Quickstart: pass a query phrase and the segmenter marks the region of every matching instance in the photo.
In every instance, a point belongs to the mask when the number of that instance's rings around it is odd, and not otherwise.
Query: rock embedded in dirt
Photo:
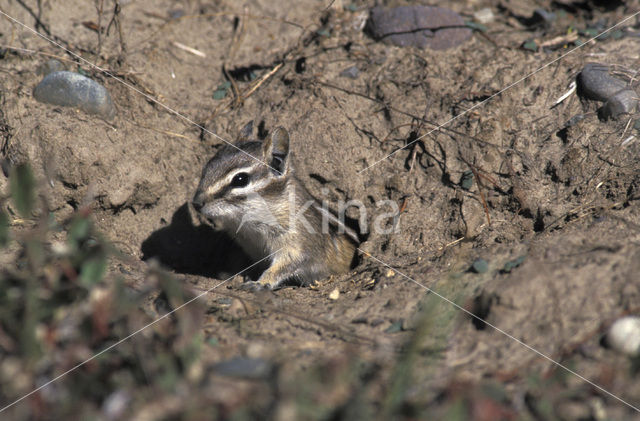
[[[635,112],[638,102],[636,92],[630,89],[622,91],[610,98],[600,110],[600,116],[605,119],[614,118],[622,114],[630,114]]]
[[[56,71],[46,75],[43,79],[34,89],[33,94],[36,100],[40,102],[63,106],[75,107],[89,114],[93,114],[108,120],[112,120],[115,116],[116,111],[108,91],[100,84],[80,74],[68,71]]]
[[[606,101],[620,92],[628,88],[627,83],[611,75],[609,66],[597,63],[587,63],[578,76],[578,81],[582,94],[589,99],[600,101]]]
[[[464,21],[461,16],[449,9],[427,6],[402,6],[391,8],[385,8],[378,6],[372,9],[367,25],[369,33],[376,39],[402,47],[414,46],[420,48],[429,48],[437,50],[452,48],[462,43],[471,37],[472,31],[466,27]]]
[[[480,258],[475,260],[472,264],[472,269],[474,272],[479,274],[488,272],[489,267],[488,262],[484,259]]]
[[[220,375],[251,380],[258,380],[267,378],[272,371],[272,365],[266,360],[259,358],[236,357],[232,359],[218,363],[214,367],[215,372]]]
[[[629,114],[635,112],[638,103],[637,94],[626,82],[612,75],[609,66],[596,63],[587,63],[579,74],[578,79],[581,94],[589,99],[605,102],[603,106],[599,111],[599,116],[604,119],[615,118],[622,114]]]
[[[357,79],[359,75],[359,69],[355,66],[351,66],[342,71],[340,74],[341,77],[345,77],[353,79]]]
[[[487,24],[492,22],[495,20],[495,16],[493,12],[489,7],[478,10],[473,16],[476,21],[482,24]]]
[[[634,357],[640,355],[640,317],[634,316],[627,316],[619,319],[614,322],[609,329],[606,335],[606,343],[613,349],[621,353]]]

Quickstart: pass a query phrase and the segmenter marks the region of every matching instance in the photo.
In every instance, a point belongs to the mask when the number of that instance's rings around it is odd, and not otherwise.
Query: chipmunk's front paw
[[[255,281],[247,281],[240,285],[240,289],[245,291],[254,292],[260,291],[265,289],[261,284]]]
[[[259,280],[257,281],[248,281],[243,283],[240,287],[242,290],[254,292],[266,290],[270,290],[277,289],[270,283]]]

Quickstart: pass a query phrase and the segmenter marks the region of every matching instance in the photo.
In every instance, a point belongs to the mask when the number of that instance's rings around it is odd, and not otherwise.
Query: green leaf
[[[29,165],[26,162],[13,168],[10,178],[10,191],[15,207],[22,217],[27,218],[29,217],[35,203],[35,180]]]
[[[538,50],[538,46],[535,41],[526,41],[522,46],[523,49],[535,52],[539,51]]]
[[[91,225],[89,219],[81,217],[78,217],[72,221],[68,234],[69,240],[75,244],[80,241],[84,240],[89,237]]]
[[[521,265],[524,261],[526,257],[527,256],[523,255],[513,260],[506,262],[503,268],[503,272],[510,272],[515,268],[516,268]]]
[[[466,21],[464,25],[473,30],[479,31],[484,33],[488,31],[488,28],[484,25],[483,24],[471,21]]]
[[[474,175],[472,171],[470,170],[466,170],[462,175],[460,182],[461,187],[466,190],[470,190],[473,185]]]
[[[0,247],[6,246],[8,242],[9,238],[9,219],[6,213],[5,212],[0,210]]]
[[[107,259],[103,256],[96,256],[89,259],[83,263],[81,269],[80,274],[80,278],[83,283],[84,284],[89,287],[94,285],[102,279],[106,271],[107,265]]]
[[[474,272],[479,274],[487,272],[489,268],[489,264],[488,263],[485,259],[479,258],[472,263],[472,268]]]
[[[227,90],[225,89],[217,89],[213,94],[213,99],[216,100],[221,100],[225,98],[227,93]]]

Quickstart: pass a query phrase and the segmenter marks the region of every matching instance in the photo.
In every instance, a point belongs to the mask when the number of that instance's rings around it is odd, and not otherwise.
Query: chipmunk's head
[[[289,160],[289,137],[285,128],[277,127],[264,141],[252,140],[253,122],[249,122],[241,131],[234,145],[224,145],[204,167],[201,180],[192,202],[194,208],[217,229],[237,229],[243,219],[248,214],[255,220],[260,220],[263,212],[265,220],[272,216],[268,214],[270,204],[276,204],[281,200],[286,200],[285,189],[291,172]]]

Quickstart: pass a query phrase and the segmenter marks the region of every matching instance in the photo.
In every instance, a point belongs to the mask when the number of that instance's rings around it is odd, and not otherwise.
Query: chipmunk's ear
[[[278,127],[264,140],[263,147],[263,157],[265,161],[273,170],[279,176],[286,174],[288,167],[289,143],[289,136],[287,130],[282,127]]]
[[[253,120],[251,120],[242,128],[236,140],[236,143],[248,141],[250,140],[253,133]]]

